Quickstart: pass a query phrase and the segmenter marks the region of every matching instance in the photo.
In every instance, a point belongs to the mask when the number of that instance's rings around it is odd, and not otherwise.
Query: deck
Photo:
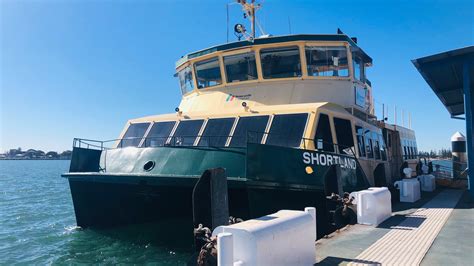
[[[318,240],[316,244],[316,265],[449,265],[468,265],[474,261],[474,254],[472,250],[474,246],[474,202],[469,199],[467,192],[461,190],[444,189],[431,193],[423,193],[422,199],[415,203],[399,203],[394,206],[392,217],[376,227],[361,225],[349,226],[325,238]]]

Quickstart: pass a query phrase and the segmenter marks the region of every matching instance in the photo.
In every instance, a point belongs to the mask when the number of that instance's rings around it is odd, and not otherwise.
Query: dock
[[[469,196],[467,190],[445,189],[440,189],[431,193],[423,193],[422,199],[415,203],[396,203],[393,207],[393,216],[378,226],[356,225],[348,226],[316,242],[316,265],[466,265],[470,265],[474,259],[474,253],[472,252],[474,231],[474,202]]]

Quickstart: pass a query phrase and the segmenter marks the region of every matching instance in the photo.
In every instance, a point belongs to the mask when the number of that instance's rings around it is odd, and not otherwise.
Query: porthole
[[[144,170],[147,171],[147,172],[152,170],[155,166],[155,162],[153,161],[149,161],[145,163],[143,167]]]

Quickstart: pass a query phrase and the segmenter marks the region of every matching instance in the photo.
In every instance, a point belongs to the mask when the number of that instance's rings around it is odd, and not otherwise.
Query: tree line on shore
[[[24,160],[47,159],[57,160],[62,159],[67,160],[71,159],[72,151],[68,150],[62,152],[50,151],[46,152],[41,150],[29,149],[25,151],[20,148],[15,149],[11,149],[0,155],[0,159],[16,159],[20,160],[24,159]]]
[[[437,150],[423,151],[419,151],[419,155],[422,156],[432,158],[452,158],[452,153],[451,149],[447,149],[443,148],[439,150]]]

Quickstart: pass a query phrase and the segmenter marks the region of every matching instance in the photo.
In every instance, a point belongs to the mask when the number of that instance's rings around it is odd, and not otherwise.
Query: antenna
[[[238,4],[240,4],[242,7],[245,13],[244,14],[244,18],[249,18],[251,25],[251,33],[249,39],[251,40],[255,39],[256,33],[255,35],[256,25],[256,11],[261,8],[261,4],[257,4],[256,5],[255,0],[250,0],[250,3],[247,2],[247,0],[236,0]]]

